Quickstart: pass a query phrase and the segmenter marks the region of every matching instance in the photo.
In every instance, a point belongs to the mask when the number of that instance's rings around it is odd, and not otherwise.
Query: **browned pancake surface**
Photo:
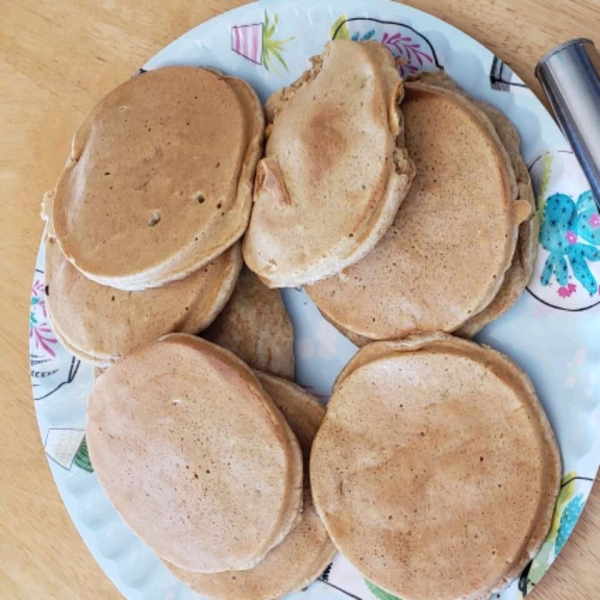
[[[517,244],[510,267],[505,274],[501,288],[490,304],[463,324],[456,334],[466,337],[472,337],[486,325],[511,308],[518,299],[531,279],[537,255],[539,230],[540,224],[531,180],[526,163],[520,152],[520,138],[513,124],[505,114],[496,108],[484,102],[476,102],[477,106],[485,113],[492,123],[509,156],[515,175],[518,187],[518,198],[527,201],[531,207],[531,216],[520,224]],[[445,88],[460,93],[467,98],[470,98],[446,73],[421,73],[417,79],[426,84]]]
[[[271,600],[303,588],[319,576],[333,557],[335,550],[313,506],[307,473],[305,478],[303,512],[297,524],[290,534],[256,566],[250,570],[207,575],[189,572],[167,565],[178,577],[196,591],[215,600]],[[262,385],[285,417],[298,439],[307,465],[313,440],[325,414],[325,410],[318,400],[294,384],[264,373],[256,373]]]
[[[488,118],[470,102],[455,92],[410,82],[403,105],[405,118],[407,147],[417,167],[417,175],[406,198],[384,238],[368,256],[337,275],[308,288],[309,293],[320,309],[331,321],[352,332],[371,339],[400,339],[415,331],[452,331],[490,303],[498,291],[514,254],[518,225],[527,215],[530,209],[526,203],[514,200],[517,193],[514,175],[508,156]]]
[[[124,289],[144,289],[186,276],[220,254],[243,234],[249,219],[253,173],[261,148],[264,117],[259,101],[246,83],[208,70],[185,67],[171,67],[148,72],[121,85],[96,106],[75,134],[71,155],[58,184],[50,212],[53,229],[64,255],[79,269],[96,282]]]
[[[67,261],[54,239],[48,236],[45,246],[46,305],[55,330],[79,358],[106,366],[137,346],[174,331],[196,333],[206,328],[224,306],[232,292],[242,265],[240,244],[236,244],[202,268],[186,278],[161,287],[138,291],[125,291],[98,284],[88,279]]]
[[[295,364],[294,353],[294,331],[282,299],[280,291],[267,288],[249,269],[243,268],[230,300],[214,322],[202,336],[207,339],[233,352],[252,368],[279,376],[290,380],[294,379]]]
[[[231,353],[199,338],[183,334],[170,334],[161,340],[137,349],[112,366],[97,379],[88,402],[87,441],[95,471],[115,508],[134,531],[162,558],[178,566],[192,571],[215,572],[253,567],[290,532],[298,518],[302,500],[302,456],[297,442],[287,423],[251,371]]]
[[[244,258],[249,267],[271,287],[290,287],[312,282],[333,274],[364,256],[381,238],[392,221],[414,175],[414,168],[403,149],[402,118],[398,104],[402,97],[403,87],[391,53],[382,45],[370,42],[360,43],[341,40],[329,43],[323,55],[314,59],[314,66],[293,85],[276,93],[267,103],[266,112],[272,120],[264,157],[258,165],[252,217],[244,242]],[[362,144],[357,140],[369,140]]]
[[[376,342],[360,351],[338,378],[324,422],[315,440],[311,460],[311,482],[316,506],[336,546],[370,581],[406,600],[486,599],[518,574],[544,541],[550,525],[561,474],[560,456],[552,431],[527,375],[498,352],[442,334],[412,336],[401,342]]]

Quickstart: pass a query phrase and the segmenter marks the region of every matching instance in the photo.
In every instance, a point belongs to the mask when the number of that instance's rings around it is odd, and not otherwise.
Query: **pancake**
[[[96,474],[112,503],[134,532],[162,558],[184,569],[201,572],[216,572],[253,567],[292,530],[300,513],[302,502],[302,455],[294,434],[251,370],[230,352],[199,338],[184,334],[169,334],[158,341],[138,348],[110,367],[95,382],[88,403],[87,443]]]
[[[405,341],[371,343],[359,352],[337,379],[326,416],[312,448],[310,471],[315,506],[338,549],[370,580],[383,589],[406,600],[486,599],[506,586],[522,570],[542,544],[549,529],[560,484],[561,462],[555,437],[529,378],[513,363],[497,351],[441,333],[408,337]]]
[[[531,280],[537,256],[540,225],[540,217],[536,207],[534,191],[526,164],[520,153],[520,140],[515,128],[505,115],[500,111],[488,105],[481,103],[480,107],[488,116],[494,124],[498,133],[508,152],[516,175],[519,189],[519,198],[528,202],[531,207],[531,216],[520,224],[517,244],[511,264],[505,275],[501,288],[490,304],[479,313],[468,320],[456,331],[457,335],[465,337],[474,337],[484,326],[493,321],[510,309],[520,297]]]
[[[373,42],[358,43],[345,40],[337,40],[327,44],[324,54],[312,59],[313,67],[291,86],[276,93],[269,99],[265,108],[269,122],[265,156],[258,164],[251,221],[243,243],[244,262],[270,287],[293,287],[313,282],[332,275],[363,257],[376,245],[392,222],[414,176],[414,167],[404,148],[402,116],[399,105],[403,95],[403,83],[395,67],[393,56],[383,45]]]
[[[498,292],[514,255],[519,224],[528,217],[531,209],[527,201],[517,199],[518,189],[510,160],[489,118],[471,102],[455,92],[419,83],[406,83],[406,96],[403,104],[407,147],[417,166],[417,175],[407,197],[385,237],[366,258],[335,276],[309,287],[307,291],[326,318],[345,329],[368,339],[399,339],[417,331],[454,331],[490,304]]]
[[[98,284],[86,278],[64,257],[57,243],[51,236],[46,236],[45,248],[46,307],[54,329],[64,346],[73,354],[82,360],[104,367],[117,360],[131,349],[171,332],[196,333],[205,329],[223,309],[233,290],[242,265],[240,243],[235,244],[204,267],[182,280],[170,283],[162,287],[140,291],[124,291]]]
[[[519,192],[517,197],[530,203],[531,209],[531,216],[520,224],[517,245],[511,264],[505,275],[502,285],[498,293],[489,305],[462,325],[456,333],[464,337],[472,337],[488,324],[510,309],[522,294],[531,278],[537,255],[540,221],[536,206],[534,193],[527,166],[520,152],[520,138],[513,124],[503,112],[484,102],[476,102],[477,106],[488,116],[494,126],[499,137],[507,151],[516,177]],[[431,73],[421,73],[417,79],[424,83],[446,88],[461,93],[464,97],[470,98],[453,80],[444,73]]]
[[[108,95],[95,107],[75,134],[71,154],[58,183],[49,209],[53,229],[64,256],[86,276],[98,283],[126,290],[136,290],[159,286],[184,277],[199,269],[221,254],[244,234],[250,214],[253,175],[262,147],[264,116],[260,102],[250,87],[241,80],[223,76],[211,70],[183,67],[170,67],[151,71],[127,81]]]
[[[252,368],[294,381],[295,370],[294,345],[294,331],[279,291],[268,289],[248,268],[243,268],[230,300],[211,326],[203,334],[204,338],[231,351]]]
[[[57,326],[54,323],[52,326],[54,334],[60,343],[66,351],[78,359],[92,365],[98,365],[98,359],[91,355],[85,353],[85,351],[72,345],[69,340],[65,337]],[[103,368],[105,366],[99,365]]]
[[[318,400],[296,385],[277,377],[257,372],[261,384],[285,417],[298,439],[304,456],[306,470],[305,475],[303,512],[296,526],[284,540],[266,556],[264,560],[250,570],[207,575],[186,571],[167,565],[175,575],[194,590],[214,600],[272,600],[306,587],[323,572],[335,554],[335,550],[313,506],[307,469],[312,443],[325,414],[325,409]]]

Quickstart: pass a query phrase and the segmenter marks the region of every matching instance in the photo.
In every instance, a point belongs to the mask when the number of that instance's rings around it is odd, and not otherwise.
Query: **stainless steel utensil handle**
[[[600,56],[592,41],[588,39],[575,39],[560,45],[544,56],[537,65],[535,72],[550,102],[562,131],[569,141],[588,179],[597,204],[600,211]]]

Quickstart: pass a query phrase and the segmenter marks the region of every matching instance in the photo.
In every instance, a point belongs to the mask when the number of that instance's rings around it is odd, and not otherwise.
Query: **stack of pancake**
[[[560,457],[552,431],[529,378],[508,358],[466,339],[514,305],[532,274],[539,225],[530,181],[514,127],[502,113],[469,97],[444,74],[425,74],[404,83],[390,52],[380,43],[333,41],[294,84],[275,93],[263,108],[246,82],[206,69],[172,67],[143,74],[122,85],[99,103],[75,135],[72,152],[57,186],[45,199],[47,307],[58,337],[76,356],[107,369],[97,378],[88,403],[88,448],[96,472],[115,508],[176,576],[209,599],[271,600],[306,586],[324,570],[336,547],[375,585],[406,600],[450,600],[483,598],[507,585],[539,548],[549,528],[560,479]],[[294,383],[293,328],[277,288],[304,285],[326,319],[362,348],[337,378],[328,410]]]
[[[313,507],[307,468],[311,445],[325,412],[320,403],[297,385],[272,375],[253,371],[230,352],[198,337],[182,334],[171,334],[134,350],[99,376],[88,401],[87,445],[97,475],[115,507],[131,527],[182,581],[212,598],[227,599],[251,598],[268,600],[305,587],[324,570],[336,551]]]
[[[519,151],[519,138],[513,126],[503,114],[488,105],[471,101],[446,75],[424,75],[407,84],[403,110],[405,118],[406,145],[417,168],[417,174],[407,197],[382,241],[366,258],[336,276],[320,281],[307,290],[323,315],[360,346],[371,340],[400,339],[414,332],[442,331],[471,336],[511,307],[523,291],[531,275],[535,260],[539,227],[529,175]]]
[[[223,308],[232,292],[242,265],[240,239],[246,228],[251,211],[253,174],[263,146],[264,120],[262,107],[255,93],[245,82],[207,70],[172,66],[131,79],[104,98],[85,120],[74,137],[71,154],[55,189],[46,196],[43,211],[48,223],[46,230],[46,290],[48,311],[58,338],[74,355],[100,366],[107,366],[137,346],[172,331],[196,333],[208,327]]]

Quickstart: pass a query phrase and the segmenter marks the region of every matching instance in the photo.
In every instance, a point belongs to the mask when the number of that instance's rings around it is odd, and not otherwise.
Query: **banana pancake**
[[[179,567],[197,572],[219,572],[253,567],[292,530],[300,514],[302,502],[302,455],[297,441],[289,426],[252,371],[230,352],[197,337],[184,334],[169,334],[160,340],[138,348],[110,367],[95,382],[88,403],[87,443],[96,473],[111,502],[135,533],[162,558]]]
[[[357,353],[337,379],[325,419],[313,444],[310,472],[314,503],[335,545],[369,580],[390,593],[407,600],[485,599],[504,588],[528,563],[544,541],[550,526],[561,477],[561,459],[554,435],[529,378],[512,361],[494,350],[442,333],[412,336],[402,341],[371,343]]]

